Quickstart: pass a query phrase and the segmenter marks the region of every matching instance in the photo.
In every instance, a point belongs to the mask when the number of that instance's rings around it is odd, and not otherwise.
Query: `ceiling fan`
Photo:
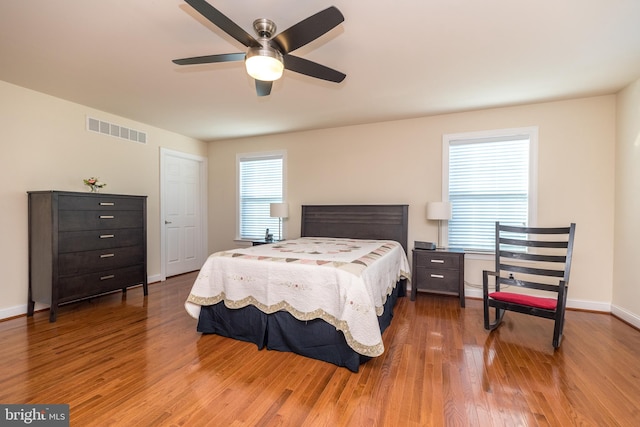
[[[343,81],[346,75],[338,71],[309,60],[289,54],[291,52],[307,44],[323,35],[344,21],[344,17],[336,7],[332,6],[313,15],[301,21],[284,31],[273,37],[277,27],[271,20],[263,18],[254,20],[253,27],[259,37],[256,39],[207,2],[203,0],[184,0],[204,17],[248,48],[247,53],[236,53],[209,55],[172,60],[176,65],[187,65],[239,61],[244,60],[248,74],[255,79],[256,91],[258,96],[266,96],[270,94],[273,82],[281,77],[284,69],[292,71],[312,77],[336,83]]]

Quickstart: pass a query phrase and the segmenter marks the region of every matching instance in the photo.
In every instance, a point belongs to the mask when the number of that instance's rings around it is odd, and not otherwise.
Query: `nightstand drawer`
[[[415,300],[418,290],[437,294],[454,295],[459,297],[461,307],[465,307],[464,284],[464,252],[457,249],[447,249],[427,250],[413,249],[413,272],[411,296],[411,300]]]
[[[434,251],[421,251],[419,256],[416,257],[416,267],[454,269],[459,269],[460,265],[460,256],[457,254],[451,254]]]
[[[453,295],[459,295],[459,287],[460,279],[458,270],[435,269],[431,269],[420,267],[416,267],[417,289],[420,290],[426,290],[434,292],[450,293]]]

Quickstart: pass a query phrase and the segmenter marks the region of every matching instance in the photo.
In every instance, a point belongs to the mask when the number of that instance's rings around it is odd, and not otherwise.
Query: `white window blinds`
[[[239,190],[239,238],[253,240],[264,239],[266,228],[274,235],[274,239],[280,240],[278,223],[279,219],[270,217],[270,204],[283,202],[283,154],[275,155],[239,157],[239,177],[238,182]]]
[[[448,176],[442,178],[448,183],[448,199],[452,203],[453,211],[452,219],[448,223],[448,247],[459,247],[469,250],[493,251],[495,247],[495,221],[518,225],[530,224],[531,189],[531,136],[529,132],[506,135],[496,132],[496,136],[487,136],[472,138],[448,138]]]

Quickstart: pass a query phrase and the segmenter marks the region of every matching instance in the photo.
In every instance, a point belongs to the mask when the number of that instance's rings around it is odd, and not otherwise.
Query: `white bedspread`
[[[384,349],[377,316],[382,314],[384,304],[401,277],[410,280],[410,270],[406,254],[399,243],[391,241],[326,238],[302,238],[276,243],[214,253],[207,259],[194,284],[185,305],[189,314],[197,319],[200,312],[200,306],[216,304],[222,300],[228,308],[241,308],[251,304],[268,314],[281,310],[285,310],[301,321],[321,318],[343,332],[349,345],[357,352],[364,355],[374,357],[383,353]]]

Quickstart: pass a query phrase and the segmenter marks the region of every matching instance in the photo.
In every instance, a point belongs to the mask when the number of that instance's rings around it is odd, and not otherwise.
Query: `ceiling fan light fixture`
[[[245,58],[245,66],[248,74],[255,79],[263,81],[273,81],[277,80],[282,76],[284,68],[283,57],[281,53],[275,49],[263,46],[261,47],[250,47]]]

